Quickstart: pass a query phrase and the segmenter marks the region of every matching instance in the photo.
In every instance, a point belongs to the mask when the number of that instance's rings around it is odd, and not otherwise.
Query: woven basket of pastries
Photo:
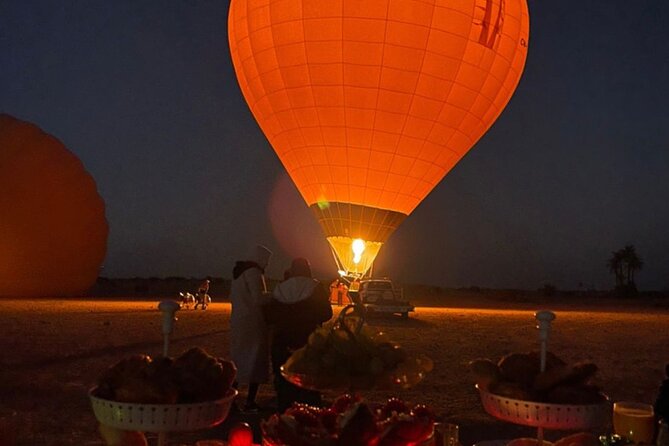
[[[592,381],[598,369],[594,363],[589,362],[567,363],[551,352],[547,352],[545,370],[540,372],[540,359],[538,351],[527,353],[514,353],[504,356],[497,362],[487,359],[478,359],[470,362],[470,369],[474,375],[483,406],[487,413],[499,419],[516,424],[552,429],[577,430],[599,427],[607,423],[610,416],[610,405],[608,399]]]
[[[175,358],[167,357],[152,358],[147,355],[134,355],[121,360],[107,370],[98,381],[97,385],[88,392],[95,416],[101,424],[122,430],[152,432],[190,431],[212,427],[226,419],[237,392],[231,387],[236,375],[236,367],[231,361],[211,356],[200,348],[192,348]]]

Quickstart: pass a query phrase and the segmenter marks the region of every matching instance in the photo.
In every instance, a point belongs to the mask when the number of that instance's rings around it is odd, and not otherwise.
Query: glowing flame
[[[382,242],[371,241],[367,241],[361,238],[355,239],[349,237],[335,236],[327,238],[334,254],[339,268],[340,275],[361,277],[369,270],[383,244]]]
[[[352,243],[352,248],[354,255],[353,262],[357,265],[360,261],[362,257],[362,253],[364,252],[365,248],[365,244],[364,240],[360,239],[355,239]]]

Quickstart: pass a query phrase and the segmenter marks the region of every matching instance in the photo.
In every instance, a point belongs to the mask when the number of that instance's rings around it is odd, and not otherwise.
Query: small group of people
[[[348,293],[349,288],[343,280],[338,278],[333,281],[330,285],[330,302],[334,304],[335,303],[341,307],[346,301],[346,304],[351,303],[351,299]]]
[[[264,274],[272,254],[269,249],[261,245],[256,245],[246,260],[239,261],[234,265],[230,297],[232,308],[230,332],[231,346],[231,356],[237,367],[237,383],[249,385],[243,411],[254,412],[259,410],[256,399],[260,384],[268,382],[270,375],[269,370],[271,366],[277,400],[277,412],[283,412],[295,402],[319,405],[321,401],[320,393],[297,387],[284,379],[280,372],[280,368],[294,351],[306,345],[310,333],[333,316],[327,291],[319,281],[313,278],[309,261],[304,258],[295,258],[284,275],[284,280],[275,287],[271,294],[268,290]]]

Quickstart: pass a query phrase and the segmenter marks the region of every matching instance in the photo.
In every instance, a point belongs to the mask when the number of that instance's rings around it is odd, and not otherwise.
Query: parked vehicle
[[[395,286],[391,279],[385,278],[368,278],[360,280],[353,298],[354,300],[363,304],[369,313],[388,313],[399,314],[404,318],[408,318],[410,312],[414,311],[414,307],[404,295],[402,288]],[[350,295],[353,289],[349,289]]]

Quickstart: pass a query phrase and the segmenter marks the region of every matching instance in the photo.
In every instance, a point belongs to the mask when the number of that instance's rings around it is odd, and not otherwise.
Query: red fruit
[[[316,415],[312,412],[308,406],[302,405],[298,405],[290,408],[286,410],[285,414],[293,417],[297,422],[299,427],[314,427],[318,426],[318,419]]]
[[[319,416],[319,420],[321,425],[331,434],[335,433],[337,430],[337,422],[339,414],[333,409],[329,408],[325,408],[320,411]]]
[[[386,435],[381,439],[377,445],[378,446],[406,446],[407,444],[407,440],[394,436],[390,435]]]
[[[377,443],[379,433],[375,418],[369,407],[362,403],[355,403],[347,413],[343,416],[342,425],[337,444],[340,446],[369,446]]]
[[[307,441],[295,430],[297,428],[295,419],[291,416],[281,415],[278,420],[275,430],[275,436],[278,444],[300,446],[307,445]]]
[[[228,436],[228,442],[229,446],[253,446],[253,432],[249,424],[240,422],[234,425],[230,430]]]
[[[382,420],[390,418],[393,414],[393,412],[400,414],[404,413],[408,414],[410,411],[408,406],[401,400],[395,397],[388,399],[384,406],[381,409],[380,415]]]
[[[306,411],[315,415],[316,415],[320,412],[320,408],[308,405],[308,404],[296,402],[289,408],[285,411],[285,414],[291,414],[292,411]]]
[[[332,405],[332,409],[338,413],[342,413],[349,409],[356,402],[360,401],[360,397],[356,395],[347,394],[343,394],[336,399]]]
[[[430,422],[434,422],[435,418],[435,415],[433,411],[425,405],[419,404],[414,407],[411,412],[414,417],[419,419],[423,419]]]
[[[433,430],[433,423],[423,419],[416,419],[412,420],[399,420],[394,423],[388,436],[395,436],[411,442],[419,442],[427,439]]]

